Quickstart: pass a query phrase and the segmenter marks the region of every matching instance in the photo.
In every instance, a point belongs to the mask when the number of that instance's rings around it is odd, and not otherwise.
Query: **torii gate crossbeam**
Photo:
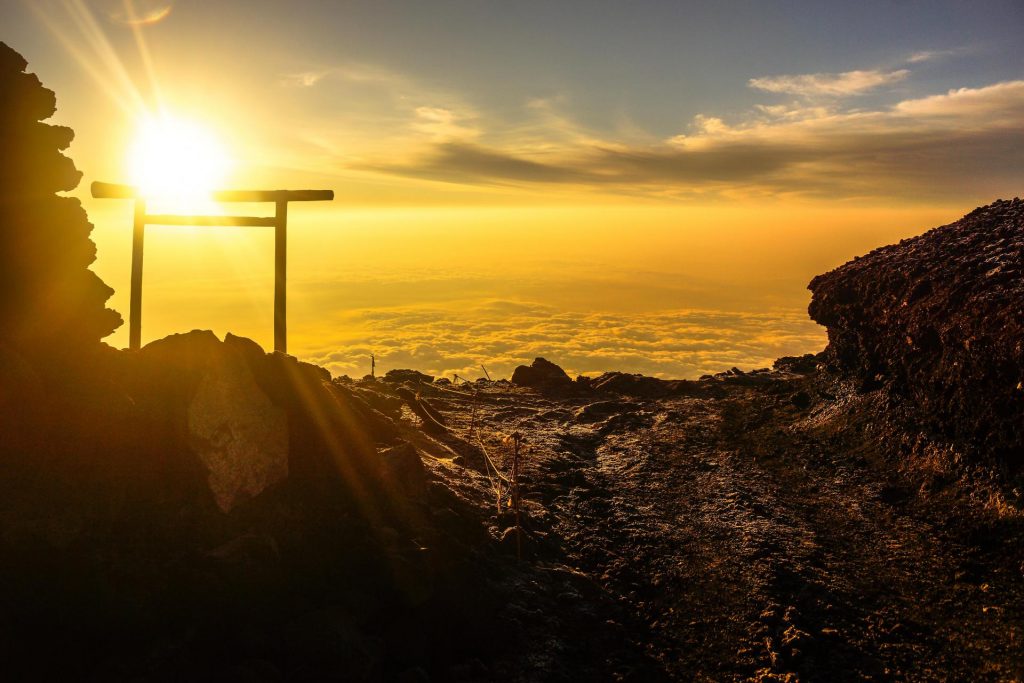
[[[275,215],[271,217],[233,216],[196,216],[147,214],[145,198],[136,188],[127,185],[99,182],[90,185],[93,198],[133,199],[135,203],[134,216],[130,301],[129,310],[129,348],[138,350],[141,346],[141,317],[143,250],[146,225],[211,226],[262,226],[275,228],[274,351],[287,352],[286,297],[287,251],[287,225],[288,203],[295,201],[333,201],[334,193],[330,190],[281,190],[263,191],[225,190],[213,192],[210,196],[214,201],[227,203],[234,202],[254,203],[271,202],[275,204]]]

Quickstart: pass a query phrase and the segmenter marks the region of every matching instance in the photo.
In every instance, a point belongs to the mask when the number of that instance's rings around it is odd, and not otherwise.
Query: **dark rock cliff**
[[[843,372],[850,373],[866,387],[886,387],[929,435],[955,445],[971,456],[1019,470],[1024,463],[1024,250],[1024,201],[1016,199],[980,207],[956,222],[872,252],[813,279],[809,286],[813,294],[809,312],[812,318],[828,328],[827,356]]]

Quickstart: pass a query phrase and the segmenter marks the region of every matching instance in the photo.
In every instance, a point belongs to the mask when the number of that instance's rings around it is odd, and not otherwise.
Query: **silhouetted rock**
[[[820,362],[820,354],[806,354],[802,356],[791,356],[781,357],[775,360],[772,367],[777,370],[802,374],[812,373],[818,369]]]
[[[1016,198],[979,208],[956,222],[871,252],[811,281],[810,316],[829,329],[828,358],[843,371],[854,374],[865,388],[885,386],[896,396],[907,397],[905,404],[927,431],[982,456],[989,456],[1016,467],[1024,465],[1024,292],[1024,202]]]
[[[591,381],[591,388],[603,392],[607,392],[633,396],[659,396],[668,394],[667,388],[661,380],[636,374],[616,372],[606,372]]]
[[[530,366],[518,366],[514,371],[511,379],[512,383],[541,390],[563,390],[572,387],[572,381],[561,367],[543,358],[537,357]]]
[[[392,383],[400,383],[409,382],[414,384],[419,382],[426,383],[430,383],[434,381],[434,377],[418,371],[407,369],[394,369],[387,372],[384,377],[384,381]]]
[[[589,385],[592,390],[604,393],[610,393],[640,398],[658,398],[675,395],[681,395],[694,390],[694,382],[686,380],[665,380],[636,374],[617,372],[607,372],[590,380]]]
[[[90,356],[100,340],[122,323],[119,314],[103,306],[113,291],[87,268],[95,260],[95,246],[89,238],[92,226],[77,199],[55,195],[75,188],[81,176],[70,159],[60,152],[70,145],[74,134],[69,128],[41,123],[55,112],[55,95],[42,86],[35,74],[26,73],[27,62],[6,44],[0,43],[0,186],[0,337],[35,361],[41,369],[68,360],[66,356]]]

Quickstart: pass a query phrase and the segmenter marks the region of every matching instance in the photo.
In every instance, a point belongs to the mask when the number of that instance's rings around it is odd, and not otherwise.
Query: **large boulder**
[[[384,377],[384,382],[395,383],[410,383],[414,384],[423,383],[428,384],[434,382],[434,377],[430,375],[414,370],[408,369],[394,369],[387,372]]]
[[[979,208],[952,224],[871,252],[811,281],[810,317],[828,328],[827,358],[832,364],[857,377],[866,388],[886,386],[895,396],[908,398],[904,403],[927,431],[974,454],[1019,469],[1024,463],[1024,224],[1024,201],[1014,199]]]
[[[561,367],[543,358],[537,357],[530,366],[518,366],[514,371],[511,379],[512,383],[522,386],[533,388],[544,391],[559,390],[564,390],[572,387],[572,381]]]
[[[119,360],[114,382],[123,388],[136,408],[131,431],[142,430],[153,435],[147,450],[164,452],[167,461],[192,462],[191,471],[205,471],[205,482],[214,501],[224,512],[287,479],[291,487],[308,496],[313,490],[359,492],[362,496],[377,488],[381,474],[376,445],[394,439],[394,424],[342,385],[334,383],[326,370],[280,353],[266,353],[254,341],[228,334],[222,342],[211,332],[196,330],[155,341]]]
[[[224,344],[223,352],[212,358],[187,409],[189,437],[194,451],[209,472],[208,482],[212,493],[220,509],[228,513],[241,500],[255,497],[271,486],[284,480],[288,474],[288,426],[285,411],[275,405],[257,384],[252,371],[240,354],[231,352],[232,348]]]

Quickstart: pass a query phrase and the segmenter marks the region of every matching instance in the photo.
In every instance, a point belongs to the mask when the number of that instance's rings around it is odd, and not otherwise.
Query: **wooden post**
[[[134,214],[130,297],[129,316],[129,349],[136,350],[141,349],[141,319],[143,255],[146,215],[146,204],[144,199],[139,198],[135,200]]]
[[[278,200],[276,204],[275,225],[275,278],[274,301],[274,350],[287,354],[286,305],[287,247],[287,201]]]

